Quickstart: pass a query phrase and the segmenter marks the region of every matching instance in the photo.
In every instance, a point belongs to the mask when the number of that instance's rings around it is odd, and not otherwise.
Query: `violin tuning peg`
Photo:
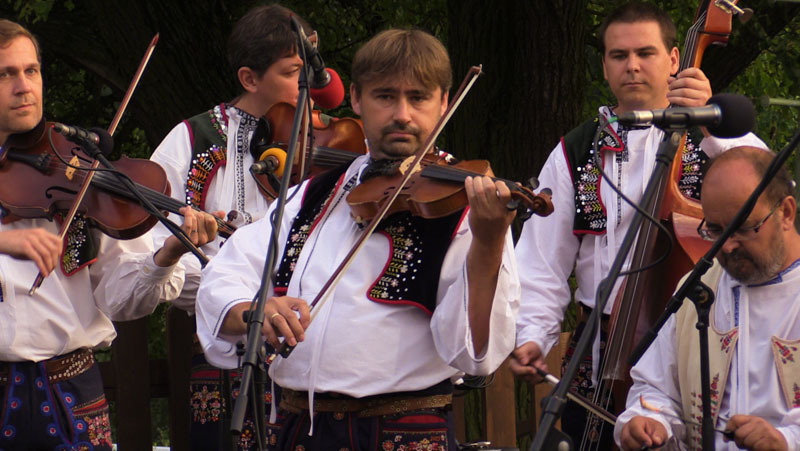
[[[532,176],[526,181],[525,186],[532,190],[535,190],[539,185],[539,183],[538,178]]]
[[[517,211],[517,218],[524,222],[531,217],[533,212],[519,201],[520,200],[514,199],[506,204],[506,208],[510,211]]]
[[[513,199],[506,204],[506,209],[510,211],[518,210],[520,207],[520,203],[517,199]]]

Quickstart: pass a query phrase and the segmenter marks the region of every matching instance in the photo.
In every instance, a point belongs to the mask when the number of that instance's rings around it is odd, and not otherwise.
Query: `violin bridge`
[[[415,157],[411,156],[403,160],[398,167],[398,171],[403,175],[407,174],[406,173],[411,167],[414,161]],[[417,166],[415,172],[418,172],[422,170],[421,166]]]
[[[72,182],[76,169],[73,167],[67,167],[65,171],[65,175],[68,180]],[[73,156],[69,163],[70,163],[71,166],[80,166],[80,160],[77,156]]]

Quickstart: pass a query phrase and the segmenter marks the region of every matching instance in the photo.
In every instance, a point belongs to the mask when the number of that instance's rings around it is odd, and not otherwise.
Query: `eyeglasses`
[[[764,218],[755,225],[751,227],[740,227],[737,231],[732,234],[731,238],[741,241],[747,241],[756,238],[758,231],[774,213],[783,201],[779,201]],[[704,217],[697,229],[699,236],[703,239],[709,241],[715,241],[722,233],[725,228],[718,226],[713,226],[704,228],[705,220]]]

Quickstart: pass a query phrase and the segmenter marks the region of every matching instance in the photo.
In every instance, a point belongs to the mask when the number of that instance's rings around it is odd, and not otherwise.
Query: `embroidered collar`
[[[236,112],[237,115],[241,117],[241,123],[248,123],[257,124],[259,119],[251,114],[235,106],[231,106],[232,110]]]

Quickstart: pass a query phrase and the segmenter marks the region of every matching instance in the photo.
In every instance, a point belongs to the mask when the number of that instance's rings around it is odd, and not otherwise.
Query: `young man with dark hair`
[[[275,4],[253,8],[237,21],[228,39],[228,60],[240,91],[236,98],[186,120],[174,127],[150,157],[165,169],[172,188],[172,196],[176,199],[204,210],[228,214],[235,226],[243,226],[259,219],[265,214],[271,199],[260,191],[258,183],[249,170],[255,159],[251,151],[253,136],[263,118],[273,105],[281,102],[295,104],[298,96],[298,79],[304,64],[297,52],[297,36],[292,27],[291,16],[296,17],[307,35],[313,34],[308,24],[287,8]],[[191,437],[193,449],[218,449],[222,440],[227,440],[230,432],[222,430],[223,416],[231,414],[231,395],[222,392],[227,378],[234,393],[238,384],[234,377],[218,368],[236,368],[236,361],[215,361],[211,356],[208,361],[200,350],[207,352],[212,343],[203,335],[204,327],[199,327],[199,348],[193,358],[191,382]],[[186,267],[186,280],[180,297],[172,303],[192,313],[202,268],[196,259],[184,258],[183,263]],[[212,258],[218,253],[223,242],[221,237],[201,249]],[[239,445],[242,450],[256,446],[253,431],[243,434]],[[153,234],[156,245],[167,237],[169,232],[164,227],[155,227]],[[271,393],[266,393],[267,405],[271,402]]]
[[[274,346],[282,335],[291,345],[300,342],[288,358],[279,358],[270,366],[270,375],[283,389],[281,412],[285,417],[277,447],[282,450],[399,449],[418,447],[456,449],[450,407],[453,379],[463,372],[488,375],[500,365],[513,347],[514,314],[518,300],[518,284],[509,226],[514,214],[505,208],[511,194],[506,186],[487,177],[468,178],[465,185],[470,207],[438,219],[423,219],[402,211],[385,219],[370,237],[312,323],[309,324],[309,304],[362,232],[344,199],[361,181],[374,175],[374,168],[407,158],[420,148],[447,107],[451,73],[448,55],[441,43],[429,34],[414,30],[387,30],[371,39],[355,54],[350,93],[355,111],[362,117],[370,154],[302,184],[288,203],[280,229],[277,271],[265,309],[263,333]],[[209,328],[203,334],[229,346],[246,332],[240,313],[248,308],[258,287],[272,225],[266,218],[237,232],[207,268],[198,294],[198,324]],[[235,358],[232,351],[219,357]]]
[[[595,165],[592,140],[599,125],[598,117],[583,123],[565,136],[550,155],[539,175],[540,184],[553,190],[554,213],[547,217],[533,217],[526,222],[516,247],[517,256],[527,264],[520,274],[523,295],[517,324],[517,347],[513,354],[512,369],[517,375],[536,381],[540,380],[533,367],[545,368],[544,357],[558,339],[565,310],[572,300],[568,280],[573,269],[578,286],[574,294],[578,307],[579,320],[586,319],[594,306],[598,285],[607,275],[636,211],[601,177]],[[709,81],[700,69],[690,68],[678,73],[679,53],[675,43],[675,28],[668,16],[653,4],[634,2],[622,6],[610,14],[600,30],[605,78],[616,99],[616,105],[600,106],[598,114],[608,118],[630,111],[663,109],[671,105],[690,107],[705,105],[712,94]],[[599,145],[602,168],[621,192],[635,203],[639,202],[654,166],[656,152],[664,134],[656,127],[623,126],[615,123],[600,132]],[[678,189],[687,197],[699,198],[700,169],[706,159],[737,145],[765,146],[752,134],[736,139],[720,139],[705,135],[705,131],[690,130],[683,155],[683,169]],[[592,352],[581,364],[574,386],[582,394],[591,398],[597,383],[597,362],[606,341],[596,339]],[[564,412],[561,426],[580,444],[586,425],[585,410],[570,401]],[[601,439],[607,447],[611,445],[610,427],[601,434],[593,427],[586,435],[593,441]],[[620,288],[622,278],[616,282],[603,314],[608,318]],[[584,326],[580,321],[569,348],[573,350]]]

